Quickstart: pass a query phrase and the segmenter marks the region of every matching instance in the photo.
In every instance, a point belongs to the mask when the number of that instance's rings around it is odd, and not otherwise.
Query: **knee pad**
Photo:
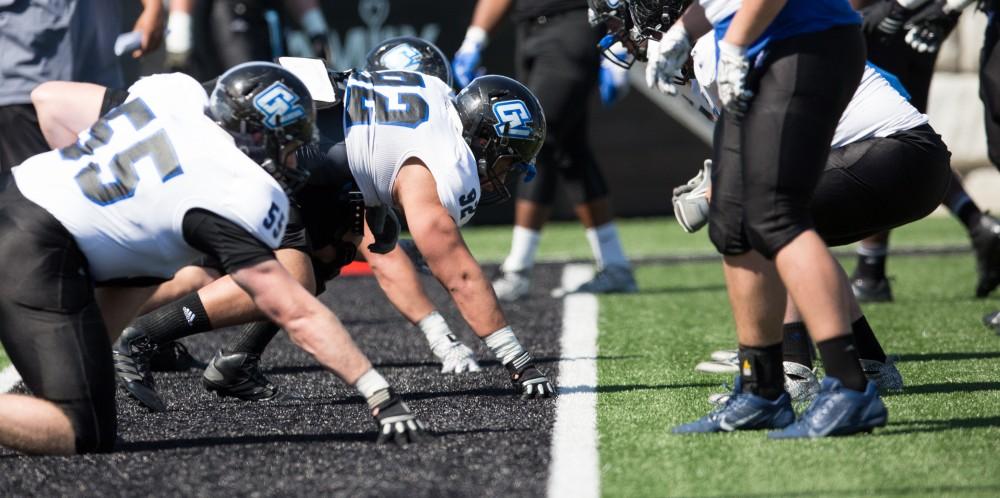
[[[113,450],[117,439],[117,420],[116,407],[112,396],[110,404],[106,403],[95,403],[91,400],[78,400],[66,402],[54,402],[68,417],[74,430],[76,454],[95,453],[105,453]]]

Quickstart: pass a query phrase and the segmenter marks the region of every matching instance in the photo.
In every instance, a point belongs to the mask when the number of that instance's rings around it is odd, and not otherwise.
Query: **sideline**
[[[19,374],[13,366],[14,365],[9,365],[9,366],[0,371],[0,394],[6,393],[10,391],[20,382],[21,378]]]
[[[561,355],[557,385],[558,392],[547,492],[548,497],[595,498],[600,495],[600,477],[596,415],[598,304],[596,296],[589,294],[573,294],[564,297],[563,326],[560,343]],[[561,288],[572,288],[593,277],[592,265],[571,264],[564,267]]]

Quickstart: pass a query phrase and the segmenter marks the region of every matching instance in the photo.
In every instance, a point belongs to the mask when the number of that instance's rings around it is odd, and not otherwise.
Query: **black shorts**
[[[817,233],[831,246],[853,243],[867,237],[920,219],[931,213],[940,203],[944,197],[952,177],[950,166],[950,153],[938,134],[927,124],[908,130],[882,138],[872,138],[832,150],[825,170],[813,195],[810,209]]]
[[[537,174],[532,182],[519,184],[517,198],[548,205],[554,201],[560,177],[564,182],[568,197],[574,204],[606,197],[608,193],[607,185],[590,147],[587,127],[589,95],[597,83],[600,57],[596,44],[600,39],[601,33],[587,23],[586,9],[576,9],[545,18],[544,24],[534,19],[521,23],[517,26],[516,75],[537,97],[545,113],[547,128],[546,141],[537,158]]]
[[[998,10],[993,10],[989,13],[989,20],[985,32],[980,61],[980,97],[984,105],[985,117],[985,126],[987,138],[988,155],[993,165],[1000,169],[1000,51],[996,50],[997,46],[1000,42],[1000,22]],[[991,4],[991,9],[996,9],[995,4]]]
[[[724,111],[716,125],[709,235],[718,252],[727,255],[736,255],[755,250],[770,259],[786,244],[814,225],[809,210],[810,199],[826,165],[833,136],[840,117],[854,93],[864,68],[864,43],[858,26],[840,26],[825,31],[801,35],[771,43],[765,55],[749,75],[748,83],[755,96],[745,117],[741,120]]]
[[[0,162],[0,172],[6,172],[33,156],[51,150],[39,126],[37,114],[32,104],[13,104],[0,107]]]
[[[70,233],[49,213],[23,196],[17,188],[10,174],[5,172],[0,178],[0,260],[5,262],[0,268],[0,341],[25,384],[34,395],[54,403],[66,413],[74,428],[77,453],[112,450],[116,439],[115,377],[109,339],[95,297],[86,259]]]

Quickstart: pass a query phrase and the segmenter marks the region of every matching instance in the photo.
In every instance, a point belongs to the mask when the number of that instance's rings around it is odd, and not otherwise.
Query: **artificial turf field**
[[[649,261],[637,266],[640,294],[600,297],[597,406],[602,494],[610,496],[975,496],[1000,496],[1000,338],[978,323],[982,314],[1000,307],[1000,299],[972,299],[974,261],[968,252],[894,257],[888,262],[897,302],[864,307],[869,319],[890,354],[896,354],[907,385],[903,392],[884,397],[890,412],[889,426],[869,436],[800,442],[768,442],[761,433],[679,437],[668,434],[670,426],[701,416],[710,409],[705,396],[721,389],[728,376],[695,373],[691,368],[712,350],[732,348],[734,337],[719,264],[704,257],[711,249],[703,235],[687,236],[667,220],[642,220],[622,223],[622,237],[630,253]],[[554,402],[531,403],[507,398],[507,382],[498,364],[486,361],[484,373],[454,378],[439,375],[422,338],[392,311],[369,278],[346,278],[333,282],[324,298],[342,318],[380,369],[438,434],[432,443],[402,452],[369,444],[373,429],[362,402],[281,336],[269,348],[265,372],[300,396],[299,400],[253,404],[216,401],[198,386],[198,372],[158,375],[170,412],[151,415],[120,398],[121,453],[69,458],[26,458],[0,450],[0,495],[105,494],[287,494],[536,496],[544,494]],[[540,265],[531,299],[507,307],[508,317],[554,379],[556,375],[562,307],[547,291],[558,283],[561,264]],[[957,222],[931,218],[894,233],[895,248],[957,248],[968,243]],[[580,230],[574,224],[554,225],[543,240],[542,255],[550,259],[586,259],[589,252]],[[508,247],[508,228],[472,228],[465,235],[482,261],[498,262]],[[197,356],[206,358],[220,341],[206,336],[186,340]],[[442,305],[451,324],[459,323],[452,307]],[[467,344],[474,344],[468,329],[455,327]],[[447,302],[437,285],[431,285],[436,302]]]

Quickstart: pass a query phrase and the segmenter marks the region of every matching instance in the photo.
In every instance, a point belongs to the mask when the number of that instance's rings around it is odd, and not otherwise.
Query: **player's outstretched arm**
[[[40,127],[47,142],[51,148],[59,148],[67,146],[75,142],[79,133],[88,128],[98,120],[106,87],[94,84],[63,81],[49,81],[38,86],[31,92],[31,99],[36,111]]]
[[[255,304],[268,318],[285,329],[292,341],[347,383],[355,387],[366,399],[379,426],[378,441],[404,444],[424,439],[424,427],[399,396],[394,393],[386,382],[356,345],[338,318],[314,296],[306,290],[275,260],[268,260],[231,272],[232,279],[252,296]]]
[[[424,256],[432,272],[449,292],[467,322],[507,369],[517,393],[525,398],[546,397],[554,394],[554,387],[535,365],[532,356],[520,343],[507,323],[490,283],[468,249],[455,222],[439,201],[433,176],[420,160],[411,157],[400,170],[393,190],[397,204],[403,208],[409,229],[419,250]]]

